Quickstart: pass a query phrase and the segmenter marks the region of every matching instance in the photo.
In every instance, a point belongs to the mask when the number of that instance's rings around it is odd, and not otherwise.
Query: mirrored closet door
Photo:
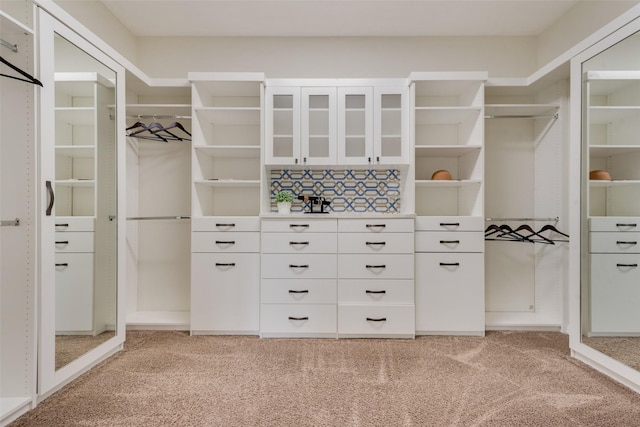
[[[41,11],[40,50],[42,54],[41,73],[44,86],[41,101],[42,128],[40,150],[41,275],[40,279],[41,305],[40,394],[64,382],[119,347],[124,339],[124,323],[121,319],[121,264],[122,228],[119,182],[124,132],[122,117],[124,73],[122,68],[84,39]]]

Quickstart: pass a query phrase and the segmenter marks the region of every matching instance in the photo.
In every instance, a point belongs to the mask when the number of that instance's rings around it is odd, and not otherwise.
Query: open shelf
[[[235,158],[256,158],[260,157],[260,146],[251,146],[213,145],[194,145],[194,150],[205,153],[210,156],[214,157]]]

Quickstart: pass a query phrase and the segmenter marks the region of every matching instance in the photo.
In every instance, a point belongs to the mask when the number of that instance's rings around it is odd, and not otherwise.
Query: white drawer
[[[259,252],[260,248],[260,232],[193,232],[191,235],[191,244],[192,252],[247,252]]]
[[[640,255],[597,254],[591,256],[591,332],[596,334],[601,333],[631,333],[635,334],[640,333],[640,312],[638,308],[640,304]]]
[[[415,218],[415,226],[416,230],[435,231],[484,231],[484,217],[460,216],[449,217],[427,216],[420,216]]]
[[[388,306],[376,305],[369,306],[355,305],[338,305],[338,334],[342,336],[402,336],[413,337],[415,328],[415,315],[413,305]]]
[[[337,268],[337,256],[334,254],[262,254],[261,266],[262,278],[301,279],[307,279],[316,278],[323,279],[336,278]]]
[[[248,216],[246,217],[218,217],[196,218],[191,218],[191,227],[192,231],[219,231],[223,232],[234,231],[260,231],[260,218]]]
[[[343,233],[338,235],[338,253],[359,253],[364,254],[387,253],[414,253],[414,237],[413,233],[384,233],[380,236],[369,233]]]
[[[640,232],[590,232],[590,253],[640,253]]]
[[[590,231],[640,231],[640,217],[592,217],[589,221],[589,227]]]
[[[315,218],[303,219],[273,219],[263,219],[261,227],[263,232],[289,232],[302,233],[325,232],[337,232],[337,221],[334,219],[319,219]]]
[[[415,252],[484,252],[484,234],[481,232],[464,232],[430,231],[420,231],[415,233]]]
[[[402,304],[408,304],[413,305],[414,301],[414,280],[370,280],[344,279],[338,281],[338,300],[340,304],[362,304],[369,305]]]
[[[350,219],[338,219],[338,232],[355,233],[379,233],[402,232],[410,233],[414,231],[414,219],[410,218],[390,219],[392,218],[370,219]]]
[[[336,253],[337,241],[337,237],[336,233],[303,233],[285,233],[263,233],[261,245],[263,253]]]
[[[56,300],[55,327],[57,332],[67,332],[92,331],[94,323],[93,313],[94,301],[94,255],[90,253],[56,253],[55,258],[55,278],[56,284],[55,288]]]
[[[57,253],[64,252],[83,252],[87,253],[94,252],[94,232],[55,232],[55,250]]]
[[[95,217],[56,217],[54,222],[55,226],[55,232],[62,232],[69,231],[73,232],[90,231],[94,231],[95,227]]]
[[[264,337],[285,335],[290,336],[310,336],[315,335],[335,337],[337,325],[337,312],[335,304],[262,304],[260,317],[261,335]]]
[[[339,257],[338,264],[338,277],[341,279],[413,279],[414,275],[414,254],[344,254]]]
[[[336,295],[336,279],[262,279],[261,286],[261,302],[266,303],[323,304],[334,304],[337,302]]]

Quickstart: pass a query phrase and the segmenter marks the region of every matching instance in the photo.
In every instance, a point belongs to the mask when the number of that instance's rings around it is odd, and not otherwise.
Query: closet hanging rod
[[[144,114],[146,115],[129,115],[128,114],[127,119],[176,119],[174,120],[183,119],[187,120],[186,119],[190,120],[192,118],[191,116],[175,115],[150,115]]]
[[[4,220],[0,221],[0,226],[19,226],[20,224],[20,220],[21,219],[17,218],[13,220]]]
[[[522,118],[528,118],[537,119],[548,118],[552,118],[555,120],[559,118],[559,114],[557,112],[556,114],[540,115],[487,115],[486,114],[485,119],[499,119]]]
[[[520,217],[516,218],[512,217],[499,217],[501,218],[493,217],[488,217],[484,219],[487,221],[555,221],[559,221],[559,217],[549,217],[545,218],[537,217],[539,218],[529,217]]]
[[[10,49],[14,52],[17,53],[18,51],[18,46],[15,44],[13,44],[5,40],[0,38],[0,45],[4,46]]]
[[[191,217],[189,216],[144,216],[142,217],[127,217],[127,220],[176,220],[191,219]]]

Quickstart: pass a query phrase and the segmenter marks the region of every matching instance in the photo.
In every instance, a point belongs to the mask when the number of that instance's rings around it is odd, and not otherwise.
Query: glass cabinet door
[[[322,87],[316,88],[302,87],[302,123],[301,152],[303,165],[335,165],[336,157],[336,87]]]
[[[373,164],[373,87],[338,87],[338,164],[365,165]]]
[[[408,127],[408,108],[404,108],[408,98],[407,88],[397,87],[376,87],[374,107],[375,113],[374,121],[375,125],[374,140],[374,164],[380,164],[409,163],[408,154],[408,150],[405,143],[408,137],[407,133]]]
[[[265,160],[267,164],[295,165],[300,163],[300,87],[266,87],[266,119],[265,123],[266,135],[266,149]]]

